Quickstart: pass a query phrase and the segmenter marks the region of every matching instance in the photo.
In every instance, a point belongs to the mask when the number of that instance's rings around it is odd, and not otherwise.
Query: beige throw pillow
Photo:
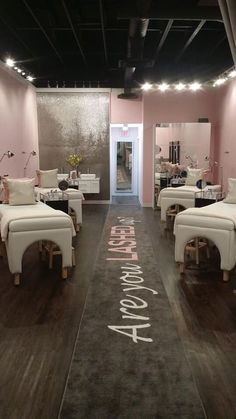
[[[203,171],[202,169],[196,169],[188,167],[187,170],[187,176],[186,180],[185,185],[190,186],[196,186],[196,182],[201,179],[202,179]]]
[[[35,183],[35,179],[28,179],[24,178],[26,179],[7,179],[6,181],[8,189],[9,195],[9,205],[31,205],[36,203],[35,198],[34,189]]]
[[[37,170],[38,180],[39,187],[46,188],[57,188],[58,186],[58,178],[57,180],[58,169],[55,169],[51,170]]]
[[[226,203],[236,204],[236,179],[234,178],[229,178],[228,181],[228,192],[226,198],[222,201]]]

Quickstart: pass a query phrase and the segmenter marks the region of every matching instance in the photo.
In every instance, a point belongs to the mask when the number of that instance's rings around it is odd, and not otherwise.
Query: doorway
[[[118,125],[111,125],[110,148],[110,169],[111,191],[111,196],[138,196],[138,165],[139,143],[139,130],[138,126],[124,125],[120,124]]]

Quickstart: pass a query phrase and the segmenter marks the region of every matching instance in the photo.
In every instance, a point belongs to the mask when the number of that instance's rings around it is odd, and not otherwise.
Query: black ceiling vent
[[[119,94],[117,97],[120,99],[127,99],[131,100],[138,99],[139,97],[137,93],[127,92],[126,92]]]

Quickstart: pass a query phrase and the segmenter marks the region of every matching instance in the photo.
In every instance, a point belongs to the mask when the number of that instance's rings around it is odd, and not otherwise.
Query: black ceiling
[[[178,79],[191,80],[197,77],[203,80],[207,80],[222,72],[233,65],[228,43],[217,0],[133,0],[14,0],[6,0],[0,4],[0,58],[3,62],[9,55],[36,77],[34,82],[36,86],[46,87],[48,83],[52,86],[75,86],[134,87],[146,80],[155,82],[166,80],[173,82]]]

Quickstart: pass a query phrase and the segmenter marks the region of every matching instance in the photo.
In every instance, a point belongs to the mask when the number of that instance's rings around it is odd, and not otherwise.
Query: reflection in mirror
[[[116,191],[119,192],[131,192],[132,190],[132,142],[121,141],[117,141],[117,166],[116,187]]]
[[[155,190],[155,196],[157,196],[160,189],[169,186],[179,186],[184,185],[186,176],[187,167],[200,168],[206,170],[210,166],[208,165],[210,151],[211,123],[161,123],[156,125],[155,129],[154,156]]]

